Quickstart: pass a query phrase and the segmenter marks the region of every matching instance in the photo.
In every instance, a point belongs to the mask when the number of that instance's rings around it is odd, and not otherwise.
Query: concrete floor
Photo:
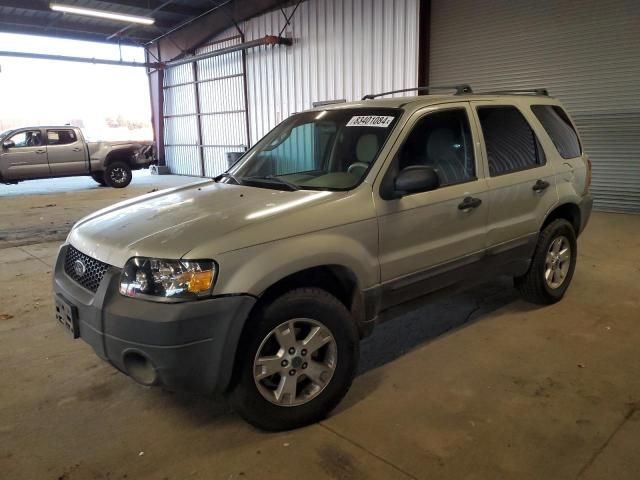
[[[268,478],[387,479],[640,479],[640,354],[640,216],[595,214],[579,243],[580,253],[573,284],[563,302],[543,309],[520,301],[507,279],[443,300],[380,326],[362,346],[361,372],[346,399],[327,420],[299,431],[270,435],[247,426],[220,398],[209,399],[141,387],[99,360],[83,341],[72,341],[53,319],[49,276],[56,251],[70,224],[81,216],[109,203],[156,188],[194,180],[182,177],[137,176],[127,190],[96,188],[90,182],[62,192],[66,179],[39,185],[0,186],[0,437],[0,477],[10,479],[264,479]],[[24,187],[30,196],[19,195]]]

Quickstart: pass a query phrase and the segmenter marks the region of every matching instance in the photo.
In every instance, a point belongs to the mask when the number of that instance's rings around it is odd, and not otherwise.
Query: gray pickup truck
[[[39,126],[13,129],[0,133],[0,183],[13,184],[23,180],[58,177],[88,175],[101,185],[117,188],[124,188],[131,182],[132,170],[145,168],[154,162],[153,142],[86,142],[80,128],[68,126]]]

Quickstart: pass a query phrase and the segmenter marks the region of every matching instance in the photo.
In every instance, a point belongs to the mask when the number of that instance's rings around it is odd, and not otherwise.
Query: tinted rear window
[[[560,155],[564,158],[574,158],[581,155],[581,148],[578,136],[571,123],[567,115],[561,107],[550,105],[533,105],[531,109],[541,123],[551,139]]]
[[[496,176],[536,167],[544,164],[545,160],[542,150],[532,129],[522,113],[515,106],[492,106],[478,108],[478,114],[486,146],[490,175]]]

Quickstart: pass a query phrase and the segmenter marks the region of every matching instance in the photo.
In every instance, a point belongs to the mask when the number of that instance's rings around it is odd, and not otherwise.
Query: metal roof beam
[[[69,56],[33,53],[9,51],[0,51],[0,56],[34,59],[66,61],[81,63],[85,63],[100,64],[120,66],[137,67],[156,68],[158,64],[105,59]]]

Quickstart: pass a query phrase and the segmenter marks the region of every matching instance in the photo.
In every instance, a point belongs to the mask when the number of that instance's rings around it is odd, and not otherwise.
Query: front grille
[[[106,264],[88,256],[79,251],[70,245],[67,250],[65,259],[64,268],[66,274],[82,286],[92,292],[96,292],[105,273],[109,266]]]

